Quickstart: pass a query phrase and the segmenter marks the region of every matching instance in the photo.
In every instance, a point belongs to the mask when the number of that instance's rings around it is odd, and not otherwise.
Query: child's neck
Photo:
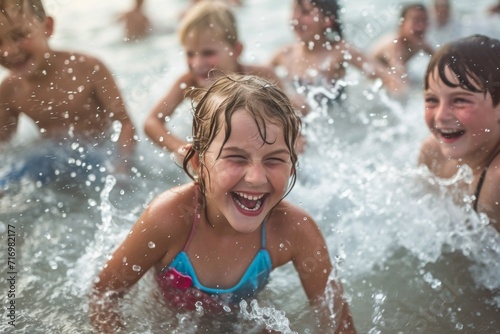
[[[40,65],[40,66],[27,76],[25,77],[29,81],[39,81],[44,79],[47,77],[51,76],[55,66],[54,65],[56,60],[55,59],[55,53],[51,51],[44,54],[46,55],[43,62]]]

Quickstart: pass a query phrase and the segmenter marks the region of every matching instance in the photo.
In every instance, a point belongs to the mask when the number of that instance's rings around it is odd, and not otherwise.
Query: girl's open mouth
[[[463,130],[459,130],[437,129],[438,134],[442,137],[446,139],[454,139],[458,138],[464,134],[466,132]]]
[[[242,210],[250,213],[254,213],[259,211],[262,207],[264,201],[268,194],[253,195],[240,192],[231,192],[231,196],[238,207]]]

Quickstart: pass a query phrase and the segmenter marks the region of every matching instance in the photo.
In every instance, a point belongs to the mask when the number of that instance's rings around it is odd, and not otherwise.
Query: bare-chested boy
[[[85,143],[93,147],[110,141],[113,122],[115,130],[121,128],[117,142],[118,152],[114,153],[121,162],[126,162],[135,145],[135,130],[127,112],[120,93],[111,74],[101,61],[93,57],[77,53],[52,50],[47,42],[53,31],[53,19],[46,15],[40,0],[0,0],[0,64],[10,72],[0,85],[0,142],[7,142],[16,132],[21,114],[28,116],[38,127],[41,137],[54,140],[58,143],[71,142]]]

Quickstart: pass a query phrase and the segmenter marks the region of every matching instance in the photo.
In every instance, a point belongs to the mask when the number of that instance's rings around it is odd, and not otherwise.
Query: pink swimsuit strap
[[[197,184],[195,184],[195,194],[194,201],[195,207],[193,223],[188,239],[183,248],[183,251],[186,252],[188,248],[194,234],[194,232],[198,224],[200,216],[199,210],[199,189]]]

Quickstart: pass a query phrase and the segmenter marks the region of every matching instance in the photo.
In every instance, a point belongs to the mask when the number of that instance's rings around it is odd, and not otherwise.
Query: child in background
[[[189,70],[175,81],[170,90],[157,104],[145,121],[145,133],[154,143],[167,150],[175,153],[187,143],[186,139],[180,138],[171,132],[166,126],[166,118],[169,118],[184,100],[186,93],[193,88],[201,88],[210,86],[215,78],[212,74],[217,73],[211,70],[216,68],[226,73],[251,74],[261,76],[276,82],[279,80],[272,69],[262,66],[253,66],[241,64],[238,59],[244,49],[238,38],[237,26],[235,17],[228,4],[218,1],[205,0],[194,5],[184,16],[179,29],[179,36],[184,49]]]
[[[383,82],[390,91],[402,90],[403,81],[396,74],[391,75],[386,69],[364,55],[346,42],[343,38],[342,29],[339,18],[340,7],[336,0],[293,0],[293,15],[292,20],[294,32],[297,38],[297,42],[284,47],[275,54],[271,61],[272,66],[278,70],[283,69],[286,74],[286,81],[300,87],[307,86],[313,86],[336,87],[336,82],[342,79],[346,74],[346,64],[350,64],[361,70],[363,74],[370,78],[381,78]],[[338,89],[337,98],[342,90]]]
[[[229,308],[238,310],[239,301],[251,299],[265,286],[272,270],[292,261],[311,305],[318,308],[323,320],[322,332],[355,333],[347,303],[342,299],[342,286],[329,277],[333,270],[326,244],[318,227],[309,214],[283,199],[292,188],[296,177],[297,155],[294,146],[300,131],[300,120],[284,93],[273,84],[258,77],[234,75],[220,78],[197,97],[193,123],[193,141],[184,159],[184,169],[194,181],[167,191],[157,197],[140,217],[126,239],[103,268],[94,286],[94,293],[90,303],[92,324],[100,332],[110,332],[122,326],[117,304],[127,291],[150,269],[154,270],[162,294],[170,305],[181,310],[193,310],[201,303],[206,312],[215,313]],[[334,300],[325,300],[325,291],[334,293]],[[328,305],[333,302],[335,314],[330,314]]]
[[[491,15],[499,15],[500,13],[500,1],[496,1],[498,2],[494,5],[490,5],[492,6],[488,7],[487,12]]]
[[[119,22],[123,22],[125,25],[125,37],[126,41],[136,41],[145,37],[150,33],[151,27],[151,23],[148,17],[144,13],[143,8],[144,0],[134,0],[135,4],[132,9],[122,14],[118,19]]]
[[[27,116],[38,126],[42,138],[52,140],[54,145],[60,145],[64,142],[86,144],[93,147],[105,142],[109,143],[113,128],[121,128],[117,142],[118,154],[122,163],[119,168],[124,170],[135,145],[133,125],[128,115],[120,93],[111,74],[101,61],[93,57],[73,52],[53,51],[47,42],[53,31],[53,19],[46,15],[40,0],[0,0],[0,64],[10,72],[0,85],[0,142],[7,142],[15,134],[21,113]]]
[[[458,40],[444,46],[432,57],[425,75],[425,118],[431,134],[423,143],[418,163],[424,164],[436,175],[441,178],[450,178],[457,173],[459,166],[466,164],[472,169],[474,178],[470,190],[475,196],[473,207],[476,211],[485,213],[496,229],[500,231],[500,73],[500,41],[481,35],[476,35]]]
[[[397,33],[384,36],[381,41],[377,42],[370,53],[382,64],[389,68],[393,69],[398,73],[407,74],[407,70],[406,65],[411,58],[420,52],[423,52],[432,55],[434,51],[426,40],[426,32],[429,25],[427,11],[424,5],[420,4],[408,4],[403,7],[400,18],[399,29]]]

